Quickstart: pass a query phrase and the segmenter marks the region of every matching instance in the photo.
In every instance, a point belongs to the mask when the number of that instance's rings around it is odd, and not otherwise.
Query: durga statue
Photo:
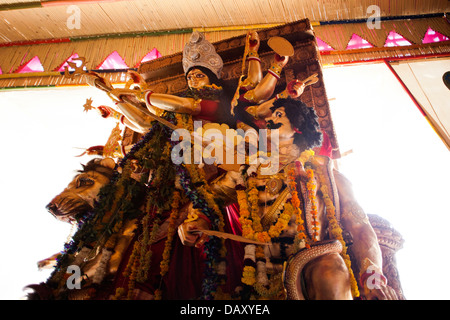
[[[188,87],[183,95],[175,95],[153,92],[137,72],[129,72],[130,80],[124,88],[115,88],[97,73],[89,72],[85,75],[89,84],[106,92],[116,106],[98,108],[103,117],[111,117],[144,136],[137,143],[119,152],[93,152],[98,156],[85,164],[68,186],[49,203],[47,208],[57,219],[75,224],[77,230],[61,252],[40,262],[40,266],[55,268],[46,282],[29,286],[29,299],[86,300],[230,299],[235,300],[262,299],[397,299],[396,293],[389,285],[382,269],[382,256],[376,235],[363,209],[355,199],[350,182],[333,167],[315,109],[298,100],[306,86],[318,80],[313,77],[291,81],[282,92],[275,94],[275,86],[294,49],[284,38],[274,37],[267,41],[275,53],[272,62],[264,76],[258,52],[261,43],[257,32],[248,32],[243,61],[248,64],[247,72],[241,76],[237,88],[231,88],[221,80],[223,60],[202,33],[194,32],[184,48],[182,63]],[[193,144],[188,138],[173,139],[181,128],[196,138],[209,129],[217,129],[226,141],[226,130],[235,131],[243,146],[243,163],[225,163],[216,157],[220,147],[210,154],[214,161],[199,163],[193,160],[194,152],[182,155],[186,161],[173,162],[183,143]],[[264,152],[259,152],[252,158],[248,153],[256,140],[249,139],[248,131],[259,137],[263,131],[267,139]],[[237,142],[224,148],[238,156]],[[200,121],[201,125],[197,132],[193,126]],[[202,147],[212,141],[204,138]]]

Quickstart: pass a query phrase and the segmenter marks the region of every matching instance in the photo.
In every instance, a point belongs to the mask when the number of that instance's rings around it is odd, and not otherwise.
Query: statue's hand
[[[282,68],[287,64],[289,60],[289,56],[280,56],[280,55],[276,53],[275,55],[273,64],[275,64]]]
[[[398,296],[393,288],[386,284],[381,284],[377,286],[376,285],[371,288],[373,289],[369,289],[367,285],[365,286],[364,287],[364,294],[367,300],[398,300]]]
[[[102,77],[98,74],[92,71],[85,74],[84,75],[86,78],[87,82],[89,85],[99,89],[108,93],[109,92],[114,89],[113,88],[112,86],[109,82],[109,81]]]
[[[110,92],[110,94],[118,100],[121,101],[124,96],[132,96],[136,97],[140,100],[141,100],[143,96],[143,92],[141,90],[129,89],[113,88]]]
[[[253,32],[249,32],[249,49],[252,51],[258,51],[260,46],[260,41],[258,33],[255,31],[251,31]]]
[[[199,218],[198,220],[192,221],[182,223],[178,228],[178,234],[183,245],[199,248],[206,242],[209,240],[209,236],[200,232],[199,230],[205,230],[209,229],[209,223],[203,219]]]
[[[368,300],[398,300],[396,292],[387,283],[387,279],[382,273],[381,269],[373,264],[367,267],[365,272],[360,274],[360,283],[363,288],[364,297]],[[365,261],[371,261],[366,259]]]
[[[303,93],[305,86],[305,85],[302,81],[295,79],[288,83],[286,89],[288,93],[291,98],[297,98]]]

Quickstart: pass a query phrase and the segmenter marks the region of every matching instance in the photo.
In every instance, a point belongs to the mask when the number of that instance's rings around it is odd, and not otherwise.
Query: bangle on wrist
[[[255,60],[261,63],[261,61],[257,52],[255,51],[249,51],[247,57],[247,61]]]
[[[188,223],[191,222],[196,221],[199,219],[201,219],[205,221],[211,226],[211,223],[210,219],[203,214],[198,210],[194,210],[194,212],[190,212],[187,217],[184,221],[184,223]]]
[[[282,99],[286,99],[290,96],[289,95],[285,89],[284,91],[283,91],[275,96],[275,100]]]
[[[145,100],[146,103],[152,106],[150,99],[151,95],[154,92],[150,90],[149,90],[147,91],[146,91],[144,96]]]
[[[112,110],[110,109],[111,114],[110,115],[115,119],[120,121],[122,116],[124,116],[121,113],[114,110]]]
[[[272,63],[272,64],[268,70],[268,72],[274,76],[275,78],[280,79],[281,75],[282,67],[281,67],[276,63]]]

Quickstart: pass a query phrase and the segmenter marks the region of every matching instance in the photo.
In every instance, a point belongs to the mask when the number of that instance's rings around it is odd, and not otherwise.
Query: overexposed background
[[[446,247],[448,228],[450,224],[450,208],[448,204],[450,173],[450,152],[420,112],[397,80],[384,63],[376,64],[328,68],[324,70],[324,78],[341,152],[354,151],[339,161],[339,168],[352,182],[357,199],[367,213],[376,214],[388,220],[402,235],[405,241],[404,246],[396,255],[399,274],[405,297],[409,299],[450,299],[450,294],[447,289],[450,284],[450,280],[442,274],[442,269],[450,263]],[[434,78],[435,87],[442,101],[450,101],[450,92],[442,81],[442,75],[450,69],[450,59],[438,68],[433,68],[433,61],[424,70],[423,77]]]
[[[110,100],[105,94],[91,87],[73,88],[14,90],[0,90],[0,126],[2,150],[0,159],[1,177],[0,182],[1,214],[0,250],[1,254],[0,273],[0,299],[20,299],[24,294],[22,288],[27,285],[44,281],[50,276],[51,270],[37,271],[37,262],[62,250],[65,242],[71,231],[71,225],[57,220],[44,208],[52,198],[63,190],[81,168],[81,163],[86,163],[90,158],[86,156],[76,157],[84,151],[80,149],[96,145],[104,145],[115,125],[112,119],[104,119],[94,110],[85,113],[83,106],[88,98],[92,98],[94,107],[103,104],[108,105]]]
[[[386,218],[404,237],[405,245],[397,254],[397,262],[404,293],[407,299],[450,299],[450,294],[446,288],[450,284],[442,271],[450,261],[446,254],[446,235],[450,221],[450,210],[447,203],[450,174],[450,153],[384,64],[325,68],[323,73],[341,152],[354,151],[339,161],[339,169],[352,181],[358,200],[366,211]],[[83,106],[87,98],[92,98],[94,106],[112,104],[103,93],[90,87],[14,90],[0,90],[0,126],[3,150],[0,159],[1,177],[0,181],[2,206],[1,214],[0,250],[2,257],[0,268],[0,299],[7,300],[21,299],[24,295],[22,288],[28,284],[44,282],[52,271],[37,271],[36,262],[62,250],[71,230],[70,225],[58,221],[45,210],[46,204],[65,187],[88,157],[75,158],[82,152],[81,148],[104,144],[115,124],[113,120],[101,118],[95,111],[83,112]]]

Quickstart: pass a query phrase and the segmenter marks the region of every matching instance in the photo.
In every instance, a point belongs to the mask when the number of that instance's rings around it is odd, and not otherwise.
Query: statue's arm
[[[124,119],[122,119],[123,124],[136,132],[145,133],[151,126],[150,124],[153,118],[147,114],[151,113],[144,107],[139,99],[137,94],[140,90],[122,89],[115,89],[107,79],[94,72],[90,72],[86,74],[86,79],[88,84],[107,93],[110,98],[115,102],[120,113],[124,115]]]
[[[236,185],[244,185],[241,172],[235,171],[230,170],[225,173],[214,180],[211,184],[212,189],[215,195],[222,200],[227,204],[237,202]]]
[[[272,112],[270,109],[273,105],[274,102],[278,99],[285,98],[289,98],[289,97],[294,99],[299,97],[303,92],[305,86],[302,82],[297,80],[293,80],[292,82],[288,84],[285,90],[278,94],[273,98],[262,103],[256,106],[255,106],[253,110],[251,106],[249,109],[250,114],[253,112],[253,116],[256,118],[264,119],[272,114]]]
[[[280,56],[276,53],[274,59],[269,69],[269,70],[259,83],[257,84],[255,88],[247,93],[247,98],[251,99],[255,103],[259,104],[268,99],[273,95],[276,85],[281,75],[282,68],[288,63],[289,57],[287,56]]]
[[[141,133],[145,133],[150,129],[151,125],[152,118],[145,113],[150,112],[144,107],[139,107],[124,102],[122,103],[117,103],[118,108],[124,116],[123,122],[126,126],[135,131]]]
[[[365,258],[369,258],[372,262],[381,267],[382,265],[382,257],[376,234],[372,227],[366,214],[355,198],[351,183],[339,172],[335,171],[334,176],[338,190],[339,198],[341,209],[341,223],[344,229],[350,232],[353,238],[352,251],[354,253],[358,263],[362,262]]]
[[[180,97],[168,94],[155,93],[151,91],[146,91],[143,98],[148,110],[153,113],[157,115],[158,109],[159,109],[171,112],[184,113],[193,115],[198,114],[201,110],[200,101],[192,98]]]
[[[260,40],[257,32],[254,31],[249,33],[249,51],[247,59],[248,63],[247,79],[251,83],[256,84],[260,82],[262,78],[261,62],[259,58],[258,52],[260,45]]]
[[[350,181],[344,177],[341,173],[334,171],[334,176],[338,191],[341,210],[341,224],[343,229],[351,233],[353,241],[351,246],[352,254],[354,255],[357,266],[360,271],[360,276],[365,296],[369,299],[396,299],[396,295],[392,288],[387,286],[387,279],[384,277],[382,269],[383,262],[381,250],[379,246],[376,234],[369,221],[368,217],[356,200]]]

